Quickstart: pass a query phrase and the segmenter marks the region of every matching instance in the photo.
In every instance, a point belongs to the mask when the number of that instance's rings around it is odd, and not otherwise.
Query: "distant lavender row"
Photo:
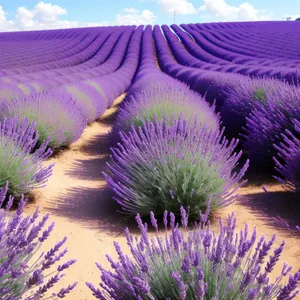
[[[20,67],[5,69],[1,69],[0,73],[1,76],[27,73],[32,72],[43,71],[53,69],[63,68],[77,65],[87,60],[95,55],[99,49],[99,41],[96,40],[102,37],[96,32],[92,32],[82,41],[78,41],[76,46],[72,48],[65,51],[65,55],[61,58],[57,58],[52,62],[47,61],[42,63],[36,62],[32,62],[29,66],[25,67]],[[130,27],[126,30],[132,31],[135,27]],[[121,27],[119,32],[122,33],[124,27]]]
[[[230,37],[229,45],[232,42],[239,42],[239,47],[243,47],[243,45],[251,44],[255,40],[258,47],[254,52],[255,53],[259,49],[267,49],[263,52],[278,50],[283,50],[283,54],[277,52],[275,56],[284,56],[284,53],[292,53],[291,50],[293,50],[296,57],[298,56],[297,48],[299,45],[299,24],[293,22],[289,23],[285,22],[254,22],[252,23],[239,23],[243,26],[235,27],[233,23],[205,24],[195,24],[197,30],[215,32],[219,32]]]
[[[45,37],[40,36],[38,39],[23,39],[16,37],[16,40],[6,41],[2,41],[1,43],[5,51],[1,52],[0,58],[1,66],[2,68],[7,66],[9,68],[27,65],[40,63],[55,62],[55,60],[73,55],[84,49],[81,44],[85,44],[90,40],[102,34],[122,31],[122,27],[112,27],[108,28],[81,29],[73,30],[69,30],[61,31],[60,35],[58,31],[49,31],[48,35],[52,36],[47,38],[47,31],[39,31],[39,33],[45,33]],[[36,32],[30,32],[33,37]]]
[[[297,51],[290,51],[293,49],[293,45],[290,47],[284,47],[281,52],[279,48],[280,43],[276,46],[276,37],[264,36],[265,43],[275,43],[274,48],[270,48],[266,45],[256,48],[256,40],[260,41],[259,37],[263,35],[264,32],[262,28],[259,34],[248,37],[246,44],[248,47],[247,49],[241,39],[239,45],[235,44],[231,41],[227,42],[227,38],[224,43],[224,31],[204,30],[199,30],[199,26],[192,24],[194,25],[181,25],[194,36],[194,33],[197,33],[198,38],[199,38],[197,42],[202,42],[213,50],[213,51],[219,49],[220,51],[218,55],[223,54],[227,57],[234,57],[235,54],[237,59],[246,59],[246,62],[255,62],[255,60],[264,63],[263,59],[267,60],[266,63],[270,62],[277,63],[276,58],[281,62],[285,60],[288,64],[292,62],[299,62],[299,58],[297,55]],[[231,39],[232,34],[228,35]],[[222,53],[223,49],[226,51]],[[279,55],[276,54],[280,51]]]
[[[167,26],[162,27],[169,42],[170,47],[176,59],[182,64],[190,67],[221,72],[237,73],[239,74],[251,76],[265,76],[277,78],[281,80],[286,80],[290,82],[297,81],[298,79],[296,68],[299,67],[299,62],[285,59],[281,61],[277,58],[275,60],[264,58],[254,58],[244,55],[219,47],[216,44],[210,43],[204,37],[209,34],[207,32],[201,33],[201,34],[187,26],[182,25],[185,30],[192,35],[196,42],[189,46],[194,47],[195,51],[206,52],[215,57],[213,64],[210,64],[202,60],[199,56],[195,57],[185,48],[180,45],[176,36],[171,32]],[[177,41],[177,45],[173,44]],[[181,49],[181,52],[176,51]]]
[[[26,86],[38,86],[43,90],[52,88],[64,84],[78,81],[93,77],[103,76],[115,71],[120,65],[125,54],[129,39],[135,28],[130,28],[123,32],[122,31],[109,34],[100,35],[93,43],[92,48],[96,53],[90,53],[91,57],[87,56],[80,64],[72,66],[47,71],[30,73],[25,75],[2,77],[5,80],[12,82],[12,80],[19,82],[26,82]],[[74,59],[75,64],[76,59]]]

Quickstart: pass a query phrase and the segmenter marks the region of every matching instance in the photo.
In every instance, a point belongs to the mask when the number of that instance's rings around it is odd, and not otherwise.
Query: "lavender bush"
[[[13,300],[22,299],[31,300],[40,299],[64,276],[63,271],[69,268],[76,260],[70,260],[55,267],[67,253],[67,249],[61,250],[67,239],[66,236],[46,253],[40,253],[39,249],[51,233],[54,227],[54,222],[47,227],[45,226],[49,218],[48,214],[39,220],[39,210],[37,208],[32,216],[25,216],[22,211],[26,202],[22,197],[16,212],[8,212],[13,203],[13,197],[10,196],[5,209],[0,209],[0,296],[1,300]],[[57,297],[62,298],[74,288],[78,283],[70,284],[67,288],[63,288],[57,293],[52,293]],[[6,183],[4,188],[0,188],[0,208],[6,198],[8,190],[8,183]]]
[[[253,164],[258,167],[269,168],[274,168],[273,157],[277,154],[272,144],[279,144],[281,140],[281,134],[286,129],[287,129],[294,133],[293,119],[299,119],[300,113],[300,89],[295,85],[282,85],[282,83],[278,89],[269,90],[267,94],[267,100],[263,103],[257,104],[256,106],[246,119],[246,122],[244,138],[245,138],[244,146],[248,153],[250,159]]]
[[[15,85],[11,84],[7,82],[0,82],[0,103],[2,103],[4,101],[11,100],[15,98],[17,98],[24,97],[25,95],[19,87]]]
[[[35,121],[37,130],[39,134],[39,143],[49,138],[49,146],[54,149],[66,146],[79,139],[87,123],[82,111],[77,105],[75,100],[71,96],[66,93],[60,92],[53,92],[51,93],[41,92],[30,97],[18,99],[14,99],[6,102],[1,106],[0,118],[6,118],[13,117],[26,118],[31,121]]]
[[[152,79],[147,78],[147,85],[145,84],[145,80],[141,80],[135,84],[132,89],[135,91],[129,91],[129,96],[120,107],[118,116],[115,123],[113,131],[113,136],[118,134],[120,130],[128,132],[133,124],[135,127],[142,126],[144,121],[154,121],[155,116],[159,121],[168,116],[170,123],[181,115],[185,120],[193,120],[196,116],[199,126],[205,124],[208,129],[218,130],[219,126],[219,118],[214,111],[214,107],[212,107],[197,93],[189,89],[187,85],[166,76]]]
[[[167,209],[179,215],[180,206],[190,207],[190,217],[198,216],[198,210],[206,207],[210,194],[213,198],[212,209],[230,204],[235,200],[237,188],[245,182],[238,184],[248,168],[248,162],[237,172],[233,172],[242,153],[232,153],[238,144],[238,140],[227,141],[223,135],[223,131],[208,131],[204,125],[200,130],[196,118],[193,124],[180,118],[170,125],[168,118],[162,121],[144,122],[142,127],[136,128],[132,125],[132,131],[127,134],[123,132],[119,133],[123,142],[116,147],[112,149],[112,163],[107,163],[111,176],[104,174],[109,186],[113,189],[116,195],[114,199],[120,204],[125,213],[133,215],[137,213],[148,216],[150,211],[161,214]]]
[[[71,95],[74,100],[75,100],[87,119],[87,124],[92,122],[103,114],[107,106],[107,101],[103,100],[101,94],[99,93],[100,87],[97,88],[96,84],[89,80],[89,81],[77,83],[78,84],[67,84],[60,89]]]
[[[242,127],[245,126],[246,118],[252,110],[256,107],[258,103],[265,105],[268,100],[268,93],[272,91],[274,93],[275,90],[282,88],[287,88],[288,84],[279,83],[277,80],[264,78],[257,79],[253,79],[245,77],[243,80],[238,80],[237,83],[233,83],[228,85],[223,88],[224,99],[225,99],[224,103],[220,110],[221,114],[221,118],[226,129],[226,133],[232,136],[238,136],[238,134],[242,132]]]
[[[78,84],[69,84],[60,88],[60,90],[67,94],[69,94],[76,102],[82,111],[86,119],[87,123],[89,123],[95,120],[96,118],[96,111],[94,106],[92,97],[85,91],[81,88],[83,87]]]
[[[36,124],[25,119],[19,121],[18,117],[17,118],[5,119],[0,124],[0,187],[3,187],[6,181],[10,181],[9,190],[9,194],[18,197],[22,194],[27,193],[34,188],[40,187],[44,186],[47,181],[48,177],[52,174],[53,164],[46,167],[43,164],[44,160],[48,158],[52,153],[51,149],[47,148],[48,142],[47,140],[42,142],[39,148],[37,148],[35,152],[31,154],[32,151],[36,146],[37,141],[39,137],[35,129]]]
[[[141,233],[141,237],[133,237],[127,227],[125,233],[131,256],[125,255],[117,242],[114,243],[118,257],[118,261],[114,261],[108,254],[107,258],[111,265],[112,271],[104,269],[101,265],[97,264],[101,272],[101,289],[94,287],[92,283],[86,282],[96,299],[116,299],[120,300],[137,299],[152,299],[208,300],[212,299],[267,300],[272,299],[285,300],[295,298],[298,293],[296,289],[300,282],[300,270],[293,275],[289,275],[288,282],[283,286],[282,281],[289,274],[292,268],[284,263],[281,273],[274,282],[271,282],[270,276],[284,248],[284,241],[277,247],[273,247],[275,240],[275,233],[269,241],[263,235],[258,239],[255,227],[251,235],[249,234],[247,225],[239,232],[236,228],[236,219],[234,214],[229,215],[225,222],[220,221],[219,233],[212,231],[207,220],[208,210],[204,216],[200,211],[201,224],[195,224],[194,229],[188,229],[188,219],[187,212],[181,207],[181,218],[182,230],[175,222],[175,215],[170,212],[170,232],[168,228],[168,212],[165,210],[164,217],[165,233],[160,232],[154,214],[150,213],[152,225],[156,231],[156,236],[150,238],[147,231],[147,223],[143,224],[139,214],[136,218]]]
[[[287,190],[298,192],[300,191],[300,141],[290,130],[286,130],[284,135],[282,134],[283,141],[278,145],[273,145],[278,152],[278,160],[275,156],[274,159],[276,166],[275,168],[283,178],[276,177],[280,182],[284,184]],[[294,126],[296,133],[300,134],[300,122],[294,119]],[[283,162],[280,161],[283,160]]]

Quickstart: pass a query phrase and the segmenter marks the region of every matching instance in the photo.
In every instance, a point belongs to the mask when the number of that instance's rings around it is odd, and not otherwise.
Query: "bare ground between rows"
[[[47,162],[55,162],[54,172],[47,186],[43,189],[34,191],[34,201],[27,206],[26,213],[32,213],[37,205],[43,214],[49,213],[56,224],[55,229],[50,239],[46,242],[45,249],[49,249],[53,244],[64,236],[68,236],[67,246],[69,250],[68,258],[75,258],[79,261],[70,269],[62,280],[60,286],[65,286],[75,281],[79,282],[78,288],[65,299],[75,300],[94,299],[85,284],[86,280],[98,284],[101,280],[95,262],[99,262],[106,267],[110,266],[105,257],[107,253],[116,258],[113,242],[118,241],[124,249],[127,249],[126,241],[123,233],[126,225],[134,232],[138,232],[133,221],[127,222],[120,213],[115,212],[118,208],[112,198],[111,192],[107,189],[102,172],[106,170],[106,162],[109,157],[109,143],[108,134],[114,121],[116,108],[114,107],[107,111],[101,119],[88,126],[79,141],[73,144],[59,155]],[[300,268],[300,249],[299,234],[293,229],[299,218],[300,203],[291,195],[284,193],[279,185],[265,185],[270,192],[267,196],[259,185],[253,186],[249,185],[242,189],[240,200],[233,205],[219,211],[212,226],[217,227],[217,217],[225,217],[233,211],[237,214],[237,228],[242,228],[247,221],[250,229],[256,226],[259,235],[263,234],[269,239],[275,231],[278,245],[283,240],[287,241],[282,260],[293,266],[294,271]],[[280,272],[281,263],[277,268],[275,276]],[[122,100],[121,96],[117,99],[116,104]]]

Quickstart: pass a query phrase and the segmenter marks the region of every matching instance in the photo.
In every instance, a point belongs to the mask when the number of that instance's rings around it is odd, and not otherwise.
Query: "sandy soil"
[[[54,231],[44,247],[48,249],[64,236],[68,236],[67,246],[69,250],[66,258],[75,258],[79,261],[69,270],[59,286],[65,286],[75,281],[79,282],[78,287],[66,299],[78,300],[93,299],[89,290],[85,285],[85,281],[90,281],[97,285],[100,281],[100,273],[94,263],[99,262],[106,267],[110,266],[105,257],[106,252],[115,257],[113,241],[117,241],[126,248],[126,242],[123,235],[125,223],[116,211],[116,206],[106,186],[102,171],[106,169],[105,164],[109,155],[108,133],[113,123],[113,115],[117,108],[113,107],[107,111],[103,118],[87,127],[80,140],[73,144],[66,150],[50,160],[49,163],[55,162],[54,174],[49,180],[47,187],[34,191],[34,201],[27,206],[26,212],[31,213],[38,204],[42,213],[51,213],[51,218],[56,224]],[[299,235],[291,228],[297,223],[299,208],[299,201],[288,195],[283,193],[280,186],[265,184],[270,193],[266,196],[260,186],[253,186],[249,185],[241,190],[241,201],[223,210],[217,214],[223,217],[235,210],[238,220],[238,227],[242,228],[247,221],[250,228],[257,227],[258,233],[270,238],[275,231],[278,245],[282,240],[286,240],[286,246],[282,260],[293,266],[294,270],[300,269],[300,250]],[[286,220],[278,219],[277,215]],[[116,103],[121,102],[121,96]],[[132,223],[129,228],[135,228]]]

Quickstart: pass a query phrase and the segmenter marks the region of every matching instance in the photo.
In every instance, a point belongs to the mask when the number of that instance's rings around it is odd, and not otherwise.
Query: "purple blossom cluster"
[[[219,126],[219,118],[214,111],[214,107],[210,107],[208,103],[198,94],[188,88],[188,86],[181,82],[166,76],[155,78],[143,78],[134,84],[133,91],[130,88],[130,94],[121,105],[113,130],[113,135],[118,135],[120,130],[126,132],[130,131],[132,125],[136,127],[142,126],[144,122],[150,121],[153,122],[155,118],[160,121],[167,117],[171,123],[180,116],[186,120],[193,122],[195,117],[198,121],[199,126],[205,125],[210,130],[218,130]]]
[[[25,96],[24,92],[17,87],[17,86],[4,81],[0,83],[0,103],[2,103],[4,101],[11,100],[15,98],[20,98]]]
[[[46,166],[43,165],[44,161],[52,154],[52,150],[48,148],[48,140],[43,140],[39,147],[37,147],[37,143],[39,136],[36,130],[36,122],[30,122],[26,119],[11,118],[9,119],[5,119],[0,124],[0,187],[3,187],[6,181],[10,181],[9,190],[9,194],[18,197],[29,192],[34,188],[42,187],[46,184],[48,177],[52,174],[53,164]]]
[[[276,155],[276,151],[272,144],[279,144],[281,141],[281,134],[287,129],[294,133],[295,131],[293,123],[293,119],[300,120],[300,90],[298,86],[278,85],[275,89],[267,93],[267,103],[263,104],[258,104],[249,115],[246,119],[245,134],[245,141],[244,146],[253,164],[274,169],[273,157]]]
[[[294,128],[297,135],[296,137],[290,130],[286,129],[285,133],[281,135],[283,140],[279,145],[273,145],[278,152],[278,158],[274,157],[274,160],[276,165],[275,169],[283,178],[276,176],[279,181],[284,184],[288,191],[289,190],[299,192],[300,190],[300,141],[299,137],[300,131],[300,122],[294,119]]]
[[[100,92],[90,84],[86,84],[83,82],[76,84],[70,84],[63,86],[60,90],[66,95],[70,95],[76,102],[82,111],[87,123],[91,123],[103,114],[107,106],[107,101],[99,101],[100,96]]]
[[[27,97],[4,102],[1,106],[0,118],[3,120],[4,118],[17,117],[20,119],[25,118],[36,123],[36,129],[39,135],[39,144],[44,140],[49,139],[49,146],[54,149],[66,146],[79,139],[87,123],[82,111],[74,99],[70,95],[65,92],[55,92],[43,92]]]
[[[258,105],[265,106],[269,101],[270,96],[275,94],[278,90],[281,95],[285,96],[285,93],[280,93],[280,91],[292,89],[292,87],[286,83],[280,82],[274,79],[266,78],[252,79],[246,77],[242,79],[237,77],[235,84],[227,84],[223,87],[224,103],[220,110],[222,121],[226,129],[226,133],[233,136],[237,136],[244,131],[242,129],[246,124],[246,118]],[[288,100],[287,97],[281,101]]]
[[[205,209],[210,197],[213,197],[212,209],[228,205],[236,199],[238,188],[246,181],[239,182],[243,177],[248,167],[248,160],[238,172],[232,172],[238,164],[241,153],[233,153],[239,141],[234,139],[230,143],[223,135],[223,131],[215,130],[209,130],[204,126],[200,127],[196,119],[191,123],[180,117],[171,122],[167,119],[144,122],[142,127],[135,128],[134,125],[129,133],[120,132],[122,142],[112,149],[111,162],[107,164],[111,176],[104,174],[108,184],[115,193],[114,199],[119,203],[125,213],[132,215],[136,214],[147,215],[152,211],[161,215],[166,209],[178,215],[181,207],[189,208],[191,217],[196,217],[200,209]]]
[[[72,259],[60,264],[59,264],[67,252],[67,248],[63,249],[62,248],[68,238],[65,237],[46,253],[39,251],[40,247],[48,238],[54,227],[54,223],[46,225],[49,218],[48,214],[40,218],[38,207],[30,217],[22,213],[26,202],[22,196],[17,209],[14,213],[9,211],[13,203],[13,197],[9,196],[5,208],[0,210],[0,298],[3,300],[16,300],[20,299],[33,300],[42,298],[64,275],[64,271],[77,261]],[[78,283],[74,283],[65,288],[63,288],[53,295],[63,299]],[[0,188],[0,208],[7,198],[8,186],[8,181],[3,188]]]
[[[234,214],[229,215],[225,222],[220,221],[218,232],[212,230],[207,219],[209,210],[204,214],[200,213],[200,223],[195,225],[193,229],[188,228],[188,215],[187,210],[180,208],[182,228],[175,222],[175,214],[165,211],[163,218],[165,232],[159,231],[157,221],[153,213],[150,214],[152,225],[157,233],[153,236],[149,231],[147,223],[143,224],[140,215],[135,216],[141,234],[140,238],[132,236],[127,227],[125,231],[127,243],[130,250],[130,256],[125,254],[118,243],[114,243],[118,257],[117,261],[113,260],[110,255],[106,255],[112,270],[108,270],[97,264],[101,274],[100,288],[96,288],[92,283],[86,282],[96,299],[142,299],[176,299],[180,300],[191,299],[234,299],[247,300],[251,299],[260,300],[276,299],[281,300],[294,299],[299,292],[297,288],[300,282],[300,270],[292,275],[290,273],[293,268],[284,263],[280,275],[273,282],[270,277],[283,251],[285,243],[283,241],[278,247],[274,247],[275,233],[270,240],[263,236],[257,237],[256,229],[249,233],[248,224],[238,233],[236,226],[236,218]]]

